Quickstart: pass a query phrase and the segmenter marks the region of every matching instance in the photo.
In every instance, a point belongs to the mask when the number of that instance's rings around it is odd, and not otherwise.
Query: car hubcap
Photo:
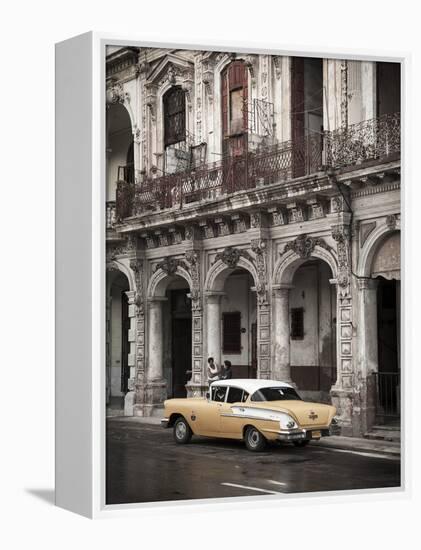
[[[176,435],[178,439],[182,439],[185,437],[186,433],[186,427],[184,423],[182,422],[181,422],[177,424],[176,429]]]
[[[258,445],[259,439],[259,435],[257,431],[251,431],[249,435],[249,441],[250,445],[254,447]]]

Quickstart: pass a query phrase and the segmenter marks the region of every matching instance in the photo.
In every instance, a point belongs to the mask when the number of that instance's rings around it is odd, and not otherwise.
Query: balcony
[[[254,189],[275,183],[283,183],[328,169],[341,169],[363,165],[368,161],[387,160],[400,153],[400,114],[396,113],[350,126],[344,129],[312,135],[301,140],[287,141],[256,152],[248,150],[244,155],[227,157],[219,162],[203,165],[189,170],[166,175],[147,180],[140,184],[135,184],[130,170],[122,166],[117,184],[116,217],[118,221],[134,216],[140,216],[149,212],[172,209],[179,209],[186,205],[213,200],[242,191]]]

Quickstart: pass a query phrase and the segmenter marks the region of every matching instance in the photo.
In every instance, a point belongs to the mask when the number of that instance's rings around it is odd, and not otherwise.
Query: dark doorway
[[[399,417],[400,400],[399,396],[400,384],[398,317],[397,307],[398,303],[398,294],[399,288],[396,280],[389,280],[379,277],[379,283],[377,292],[378,326],[378,415],[382,417],[384,421]]]
[[[130,324],[128,301],[128,296],[127,298],[126,292],[122,292],[121,297],[122,310],[121,308],[122,315],[121,324],[122,329],[121,364],[121,392],[127,393],[128,389],[128,381],[130,377],[130,368],[128,362],[128,358],[130,349],[130,345],[128,337],[129,334]]]
[[[323,64],[322,59],[294,57],[292,61],[291,72],[291,126],[293,146],[293,152],[292,165],[293,177],[299,177],[317,170],[321,165],[322,136],[323,128]]]
[[[400,63],[381,62],[377,62],[377,116],[380,117],[380,116],[400,112],[400,104],[401,100],[400,87]]]
[[[171,291],[172,332],[172,393],[173,397],[187,397],[185,385],[191,376],[192,362],[192,331],[191,302],[188,296],[189,289],[177,289]]]

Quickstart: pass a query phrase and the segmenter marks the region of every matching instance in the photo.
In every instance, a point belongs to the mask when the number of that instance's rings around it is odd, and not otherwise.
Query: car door
[[[198,406],[195,412],[194,429],[196,434],[208,436],[216,436],[220,435],[220,418],[221,410],[224,408],[227,391],[227,386],[218,386],[212,385],[211,390],[211,394],[209,398]]]
[[[244,403],[248,396],[247,392],[240,388],[235,386],[231,386],[226,397],[226,401],[220,409],[220,428],[221,436],[239,439],[243,438],[244,417],[238,414],[243,407]]]

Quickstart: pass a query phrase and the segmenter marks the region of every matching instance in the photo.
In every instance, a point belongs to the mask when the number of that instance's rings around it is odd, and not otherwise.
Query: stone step
[[[373,429],[369,432],[366,433],[364,437],[367,439],[378,440],[388,441],[393,442],[400,442],[400,430],[394,429],[388,429],[385,427],[381,427],[381,429]]]
[[[374,431],[380,430],[389,431],[400,431],[400,424],[398,423],[395,425],[389,425],[391,424],[383,425],[376,425],[372,426],[371,430]]]

